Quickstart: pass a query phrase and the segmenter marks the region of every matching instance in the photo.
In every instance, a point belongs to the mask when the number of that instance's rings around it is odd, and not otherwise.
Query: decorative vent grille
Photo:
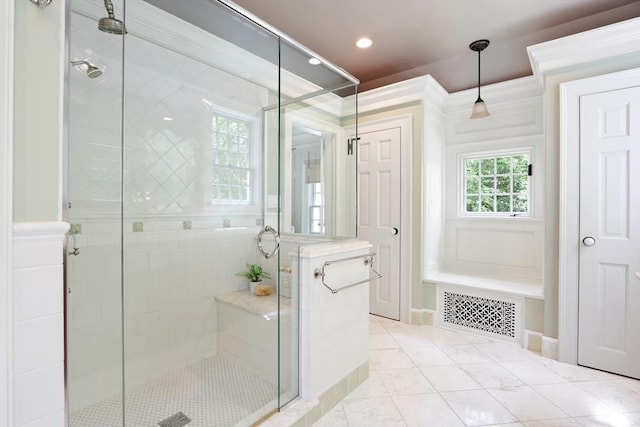
[[[444,291],[444,322],[456,325],[492,333],[512,338],[516,338],[516,305],[512,302],[460,294]]]

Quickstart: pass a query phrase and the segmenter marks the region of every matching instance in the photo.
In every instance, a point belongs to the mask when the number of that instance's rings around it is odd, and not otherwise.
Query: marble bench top
[[[278,309],[278,295],[274,294],[263,296],[257,296],[251,293],[247,290],[242,290],[224,294],[216,295],[214,299],[218,302],[226,303],[258,315],[265,316],[272,316],[276,314]],[[280,300],[281,314],[290,312],[291,308],[291,299],[283,296]]]

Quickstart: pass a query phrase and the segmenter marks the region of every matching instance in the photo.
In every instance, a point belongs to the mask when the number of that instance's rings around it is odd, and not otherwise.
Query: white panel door
[[[640,379],[640,86],[583,96],[580,99],[580,226],[579,325],[578,363],[584,365]]]
[[[400,316],[400,211],[401,207],[400,180],[400,167],[401,149],[400,128],[392,128],[371,132],[359,133],[358,153],[358,238],[369,241],[376,253],[374,268],[383,276],[379,279],[370,282],[370,313],[398,320]]]

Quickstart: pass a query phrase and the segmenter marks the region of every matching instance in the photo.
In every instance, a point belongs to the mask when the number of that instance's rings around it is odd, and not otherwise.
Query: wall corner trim
[[[0,427],[10,427],[14,425],[13,396],[14,385],[13,380],[14,371],[13,364],[13,324],[14,320],[13,309],[13,241],[12,237],[13,205],[13,96],[14,76],[14,9],[16,4],[12,1],[1,1],[0,6],[0,71],[0,130],[0,198]]]

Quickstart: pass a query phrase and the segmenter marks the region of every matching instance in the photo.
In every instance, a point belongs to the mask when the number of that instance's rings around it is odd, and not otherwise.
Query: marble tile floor
[[[640,426],[640,381],[578,366],[564,364],[523,349],[516,345],[430,326],[407,325],[387,319],[370,316],[370,378],[317,422],[314,427],[397,427],[516,426],[539,427],[590,426]]]

